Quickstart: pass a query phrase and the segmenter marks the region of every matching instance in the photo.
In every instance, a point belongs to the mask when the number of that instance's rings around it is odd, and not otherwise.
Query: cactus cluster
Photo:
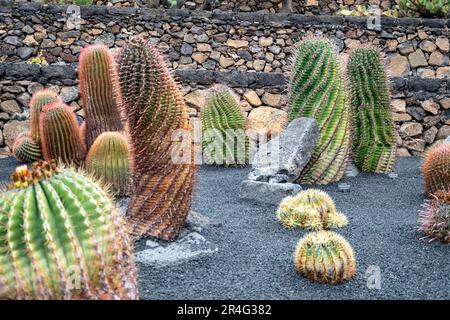
[[[351,147],[351,109],[349,100],[347,96],[345,78],[342,73],[336,47],[331,41],[324,38],[313,38],[302,41],[299,45],[293,60],[290,82],[289,107],[289,121],[299,117],[312,117],[316,119],[320,130],[319,139],[309,162],[303,171],[299,179],[298,183],[309,183],[326,184],[340,180],[345,171]]]
[[[353,110],[354,128],[353,143],[354,141],[353,156],[355,164],[360,170],[368,172],[383,173],[392,172],[395,164],[396,154],[396,144],[390,107],[390,94],[385,71],[382,62],[380,51],[376,47],[367,47],[354,48],[350,55],[347,70],[351,85]]]
[[[121,92],[121,111],[129,132],[129,137],[132,148],[133,169],[131,199],[127,214],[133,235],[137,238],[144,236],[153,236],[161,239],[172,240],[178,236],[185,222],[189,211],[196,167],[193,161],[192,143],[187,111],[182,95],[170,73],[162,56],[154,46],[138,38],[134,38],[122,48],[117,57],[119,84],[116,92]]]
[[[132,245],[119,212],[103,189],[96,183],[73,169],[59,168],[54,161],[34,163],[31,170],[24,166],[18,167],[12,176],[12,186],[0,196],[0,281],[0,298],[19,299],[133,299],[137,298],[136,272],[131,249]]]
[[[431,148],[425,155],[422,167],[423,180],[426,193],[431,196],[440,190],[447,190],[450,186],[450,143],[443,143]]]
[[[323,230],[309,233],[302,238],[298,243],[294,253],[294,261],[297,272],[303,276],[314,281],[323,283],[340,284],[352,278],[356,273],[356,263],[353,250],[346,240],[341,236],[336,233],[331,231]]]
[[[202,150],[203,158],[206,164],[227,165],[245,165],[248,161],[248,156],[249,142],[245,132],[246,128],[246,120],[236,100],[231,93],[225,90],[219,91],[212,90],[206,100],[206,104],[201,113],[202,133]]]
[[[419,229],[426,234],[430,241],[437,240],[446,243],[450,243],[450,191],[437,191],[431,200],[427,200],[422,211],[419,214]]]
[[[418,15],[422,17],[428,17],[446,18],[450,12],[450,4],[449,0],[398,0],[401,9],[405,11],[406,13],[411,14]]]
[[[42,158],[42,154],[40,146],[30,137],[29,133],[24,132],[18,135],[14,141],[12,147],[12,153],[17,160],[21,162],[30,163],[28,162],[33,162]]]
[[[309,190],[302,191],[296,195],[287,197],[282,200],[278,208],[276,215],[280,223],[287,228],[298,227],[311,231],[326,230],[344,227],[346,226],[348,222],[345,215],[336,211],[335,205],[332,199],[323,191],[315,189],[307,189]]]

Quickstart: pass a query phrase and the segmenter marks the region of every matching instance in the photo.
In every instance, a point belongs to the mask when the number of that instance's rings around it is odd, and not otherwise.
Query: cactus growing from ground
[[[325,38],[313,38],[304,40],[300,43],[294,56],[290,81],[289,104],[289,122],[298,117],[312,117],[316,119],[320,130],[319,139],[309,162],[298,179],[298,183],[309,183],[326,184],[340,180],[345,171],[351,146],[351,108],[346,92],[345,78],[341,72],[341,66],[339,62],[335,45]]]
[[[23,132],[16,137],[12,146],[12,153],[16,159],[22,162],[26,163],[33,162],[42,158],[42,154],[40,146],[33,140],[27,132]]]
[[[390,94],[385,71],[382,62],[380,50],[374,47],[367,46],[353,49],[350,56],[347,70],[352,89],[353,116],[354,122],[354,132],[353,155],[355,164],[360,170],[369,172],[384,173],[391,172],[395,164],[396,154],[396,144],[390,106]]]
[[[116,91],[115,96],[113,91],[116,85],[117,79],[117,73],[112,55],[107,47],[101,44],[96,44],[85,47],[80,53],[79,68],[80,95],[85,113],[85,124],[86,122],[85,135],[86,147],[89,150],[94,141],[101,133],[109,131],[120,131],[124,129],[120,118],[118,107],[120,96]]]
[[[121,132],[104,132],[95,140],[88,153],[86,159],[86,170],[111,187],[111,191],[119,195],[126,195],[128,189],[129,177],[129,171],[130,149],[126,138]]]
[[[31,120],[30,129],[30,137],[40,146],[41,141],[39,133],[39,121],[42,110],[47,104],[57,101],[61,101],[57,93],[49,89],[43,89],[45,90],[40,90],[34,93],[30,101],[30,116]]]
[[[54,102],[45,106],[41,113],[39,121],[41,142],[44,159],[49,160],[53,159],[60,160],[66,164],[72,164],[79,165],[84,159],[86,151],[80,135],[78,124],[74,114],[68,105],[61,102]]]
[[[424,161],[422,167],[423,178],[425,190],[428,195],[432,195],[441,190],[447,190],[450,186],[450,143],[443,143],[432,148],[425,154]]]
[[[184,225],[189,211],[196,168],[193,161],[194,154],[187,111],[183,98],[165,63],[164,59],[155,47],[141,39],[135,38],[122,48],[117,58],[120,89],[122,96],[121,112],[129,130],[133,167],[131,199],[127,214],[134,237],[152,236],[166,240],[172,240],[176,238]]]
[[[245,165],[248,161],[248,139],[245,132],[246,126],[246,120],[237,102],[230,92],[225,90],[217,91],[213,91],[208,95],[206,104],[201,113],[202,131],[202,146],[203,156],[206,164],[229,165]]]
[[[277,218],[283,226],[288,227],[286,228],[298,227],[313,231],[333,229],[346,226],[348,222],[345,215],[336,211],[335,205],[332,199],[323,191],[315,189],[310,189],[303,191],[294,196],[289,196],[283,199],[280,204],[277,211]]]
[[[450,243],[450,191],[438,191],[431,200],[427,200],[422,211],[419,214],[419,230],[423,231],[430,240],[430,241],[437,240],[446,243]]]
[[[303,276],[311,280],[323,283],[339,284],[352,278],[356,273],[356,263],[352,247],[349,244],[343,237],[334,232],[322,230],[323,231],[312,232],[305,235],[298,243],[294,255],[294,261],[297,272]]]
[[[25,166],[18,167],[12,177],[12,186],[0,196],[0,282],[0,298],[15,299],[133,299],[137,298],[136,272],[132,254],[132,245],[120,214],[105,191],[95,182],[72,169],[59,168],[55,161],[34,163],[31,171]]]

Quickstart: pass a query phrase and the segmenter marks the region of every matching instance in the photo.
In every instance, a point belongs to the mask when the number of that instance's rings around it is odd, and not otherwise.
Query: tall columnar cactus
[[[217,91],[213,91],[208,95],[206,104],[201,113],[202,131],[202,146],[204,159],[207,164],[228,165],[233,165],[246,164],[248,161],[248,139],[245,132],[246,128],[246,120],[237,102],[230,92],[225,90]]]
[[[132,150],[133,173],[132,182],[131,199],[127,214],[135,237],[152,236],[162,239],[171,240],[175,239],[183,227],[189,211],[196,168],[192,160],[194,156],[187,111],[181,94],[166,65],[162,56],[153,45],[136,38],[131,40],[121,51],[118,56],[119,79],[123,102],[121,109],[128,128]]]
[[[109,131],[122,131],[123,127],[118,109],[120,94],[112,92],[117,82],[117,72],[115,66],[114,60],[109,50],[105,45],[98,44],[88,46],[81,51],[79,62],[79,73],[80,91],[83,107],[85,112],[86,132],[85,138],[87,149],[89,149],[99,135],[104,132]]]
[[[111,190],[118,195],[124,195],[127,193],[129,180],[129,171],[130,149],[126,138],[121,132],[105,132],[97,137],[90,149],[86,158],[86,170],[102,181],[111,186]]]
[[[52,102],[61,101],[57,93],[52,90],[48,89],[43,89],[45,90],[40,90],[34,93],[30,101],[30,115],[31,119],[30,130],[30,136],[39,146],[41,142],[39,132],[39,123],[40,115],[42,111],[43,107]]]
[[[430,240],[430,241],[437,240],[446,243],[450,243],[450,189],[447,191],[438,191],[431,200],[427,200],[422,211],[419,214],[419,230],[423,231]]]
[[[311,280],[323,283],[339,284],[352,278],[356,273],[356,263],[352,247],[349,244],[343,237],[334,232],[322,230],[317,232],[312,232],[305,235],[299,242],[294,253],[294,261],[297,272],[303,276]]]
[[[12,177],[13,183],[10,189],[0,196],[0,298],[15,299],[133,299],[137,298],[136,272],[132,254],[132,245],[120,214],[108,196],[98,184],[72,169],[63,169],[56,166],[55,161],[34,163],[31,171],[25,166],[18,167]]]
[[[309,162],[303,171],[298,182],[303,183],[309,183],[326,184],[340,180],[345,172],[351,145],[351,108],[346,92],[345,78],[341,72],[341,67],[335,46],[328,40],[324,38],[312,38],[301,42],[294,57],[290,82],[289,107],[289,122],[298,117],[312,117],[316,119],[320,130],[319,139]]]
[[[372,47],[361,47],[352,50],[349,60],[347,72],[351,83],[352,91],[353,114],[354,124],[354,133],[353,152],[355,165],[361,170],[369,172],[384,173],[392,171],[395,165],[396,153],[396,144],[390,106],[390,94],[387,79],[379,49]]]
[[[16,159],[22,162],[26,163],[33,162],[37,160],[42,159],[42,154],[40,146],[31,138],[28,132],[23,132],[16,137],[12,146],[12,153]]]
[[[439,145],[432,148],[426,153],[424,161],[422,167],[423,178],[425,190],[428,195],[432,195],[441,190],[446,190],[450,188],[450,143],[443,143]]]
[[[79,165],[84,159],[86,151],[80,135],[78,124],[74,114],[69,106],[61,102],[54,102],[45,106],[40,116],[40,132],[43,155],[45,160],[56,159],[60,159],[63,163]]]
[[[286,197],[282,200],[277,211],[277,218],[283,226],[288,227],[286,228],[298,227],[313,231],[333,229],[346,226],[348,222],[345,215],[336,211],[335,204],[328,194],[323,191],[315,189],[308,189],[293,196]]]

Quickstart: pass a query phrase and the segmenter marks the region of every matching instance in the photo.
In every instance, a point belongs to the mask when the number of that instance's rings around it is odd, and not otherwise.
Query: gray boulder
[[[259,203],[278,204],[285,197],[295,195],[302,190],[301,186],[297,184],[291,183],[280,183],[272,182],[272,183],[256,181],[249,180],[245,180],[241,183],[240,190],[240,198],[243,199],[252,200]]]

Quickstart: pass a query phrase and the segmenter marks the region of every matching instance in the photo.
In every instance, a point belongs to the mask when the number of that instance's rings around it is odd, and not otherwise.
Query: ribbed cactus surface
[[[12,146],[12,152],[15,158],[21,162],[27,163],[36,161],[37,160],[42,159],[42,154],[40,146],[31,138],[28,132],[23,132],[16,137]]]
[[[369,172],[384,173],[392,171],[395,165],[396,153],[396,144],[390,106],[390,94],[386,74],[384,69],[380,52],[377,48],[369,47],[360,47],[352,50],[349,60],[347,72],[351,83],[352,93],[354,128],[353,155],[355,164],[360,170]]]
[[[248,139],[245,132],[246,128],[246,120],[236,100],[231,93],[225,90],[217,91],[213,91],[208,95],[206,104],[201,113],[202,131],[202,142],[203,158],[206,164],[227,165],[245,165],[248,161]]]
[[[79,62],[79,71],[80,93],[85,115],[86,128],[85,129],[85,138],[87,149],[89,149],[99,135],[104,132],[111,131],[121,131],[123,128],[118,107],[120,96],[118,92],[113,92],[115,86],[117,81],[117,72],[115,66],[114,60],[108,48],[101,44],[89,45],[81,51]]]
[[[193,163],[193,150],[187,111],[181,94],[168,69],[162,56],[154,46],[139,39],[132,39],[120,52],[117,60],[119,72],[119,79],[123,102],[121,109],[129,130],[130,141],[132,148],[133,173],[132,182],[131,199],[127,214],[133,233],[135,237],[152,236],[162,239],[171,240],[175,239],[183,227],[189,211],[196,167]],[[176,147],[183,147],[186,152],[180,158]]]
[[[312,232],[305,235],[299,242],[294,253],[294,261],[297,272],[303,276],[311,280],[322,283],[339,284],[352,278],[356,273],[356,263],[352,247],[349,244],[343,237],[334,232],[322,230],[323,231]]]
[[[341,72],[341,67],[335,46],[329,40],[322,38],[314,38],[301,41],[293,60],[290,82],[289,103],[289,122],[298,117],[312,117],[316,119],[320,130],[319,139],[309,162],[303,171],[298,182],[303,183],[309,183],[326,184],[340,180],[344,174],[351,146],[351,109],[349,100],[346,94],[346,86],[345,79]]]
[[[104,132],[95,140],[88,153],[86,159],[86,170],[111,187],[111,191],[119,195],[124,195],[128,192],[129,175],[130,167],[129,163],[130,159],[130,150],[128,142],[125,136],[119,132]]]
[[[12,177],[14,185],[0,196],[0,282],[0,298],[16,299],[137,299],[136,272],[132,254],[132,245],[120,214],[107,195],[99,185],[75,170],[58,168],[54,162],[41,162],[33,164],[31,171],[26,166],[18,167]]]
[[[40,115],[40,132],[43,155],[45,160],[49,160],[53,159],[60,160],[64,163],[79,165],[84,159],[86,151],[79,130],[78,124],[74,114],[69,106],[68,106],[62,102],[54,102],[45,106]]]
[[[446,190],[450,189],[450,143],[443,143],[439,145],[432,148],[426,153],[422,167],[423,180],[425,189],[425,191],[428,195],[432,195],[441,190]]]
[[[430,241],[437,240],[446,243],[450,243],[450,189],[447,191],[438,191],[431,200],[427,200],[422,211],[419,214],[419,230],[423,231],[430,240]]]
[[[30,116],[31,120],[30,129],[30,136],[39,146],[41,142],[39,132],[39,124],[40,114],[42,111],[43,107],[52,102],[61,101],[57,93],[52,90],[48,89],[43,89],[45,90],[40,90],[34,93],[30,101]]]

